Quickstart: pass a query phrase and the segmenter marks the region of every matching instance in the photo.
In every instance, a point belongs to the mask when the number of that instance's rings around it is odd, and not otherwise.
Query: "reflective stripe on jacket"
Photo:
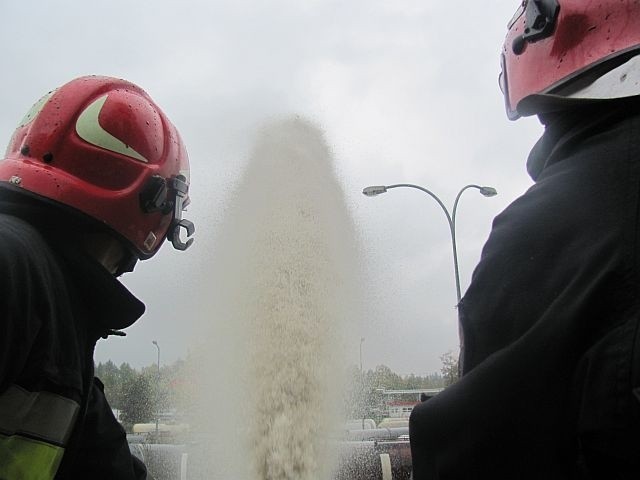
[[[0,395],[0,480],[50,480],[54,478],[61,461],[79,410],[79,405],[73,400],[46,391],[30,392],[17,385],[12,385]]]

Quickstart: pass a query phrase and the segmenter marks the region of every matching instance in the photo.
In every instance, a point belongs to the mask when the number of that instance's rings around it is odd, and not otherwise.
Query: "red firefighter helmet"
[[[623,65],[640,52],[640,2],[629,0],[603,0],[596,2],[586,2],[582,0],[524,0],[508,26],[508,32],[503,48],[500,84],[504,94],[507,113],[510,119],[553,110],[576,101],[592,100],[630,96],[628,80],[625,86],[605,89],[607,93],[594,94],[586,92],[576,93],[603,75]],[[615,81],[623,84],[627,76],[621,73]],[[640,87],[636,83],[633,95],[640,95]]]
[[[19,189],[70,207],[96,220],[124,239],[138,258],[145,259],[154,255],[167,237],[177,249],[185,250],[194,239],[180,240],[181,228],[189,238],[194,232],[193,224],[181,218],[183,209],[189,202],[189,163],[185,147],[177,130],[144,90],[129,82],[109,77],[88,76],[76,79],[47,94],[35,104],[20,123],[13,135],[4,158],[0,163],[0,186],[9,184],[8,188]]]

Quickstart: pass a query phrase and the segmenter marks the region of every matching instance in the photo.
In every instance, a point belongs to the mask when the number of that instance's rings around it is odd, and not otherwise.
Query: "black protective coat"
[[[585,108],[548,118],[546,132],[531,153],[528,168],[536,183],[496,218],[469,288],[458,308],[464,336],[463,378],[437,396],[417,406],[411,416],[410,431],[415,479],[488,479],[640,478],[640,451],[639,404],[634,392],[640,385],[638,322],[640,315],[640,223],[640,110],[636,104],[615,103]]]
[[[80,405],[80,413],[56,479],[109,479],[128,480],[147,478],[144,466],[130,455],[124,429],[115,419],[103,393],[101,382],[93,377],[93,353],[96,341],[111,329],[128,327],[144,312],[144,306],[98,264],[63,238],[73,238],[73,233],[65,229],[64,215],[49,206],[0,188],[0,393],[13,383],[31,391],[46,390],[72,399]]]

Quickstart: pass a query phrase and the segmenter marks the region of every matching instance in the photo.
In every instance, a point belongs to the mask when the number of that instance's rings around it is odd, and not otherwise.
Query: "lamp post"
[[[457,251],[455,228],[456,214],[459,201],[461,196],[464,191],[470,188],[478,189],[481,194],[486,197],[491,197],[497,195],[496,189],[492,187],[472,184],[464,186],[458,193],[454,202],[452,213],[450,214],[443,202],[431,191],[423,187],[412,184],[395,184],[387,186],[371,186],[364,188],[362,193],[366,196],[375,196],[384,193],[393,188],[404,187],[412,188],[420,190],[429,195],[437,202],[444,212],[448,222],[451,236],[453,255],[457,300],[457,304],[460,304],[461,296]]]
[[[156,429],[155,427],[156,433],[156,443],[159,439],[159,402],[160,380],[160,348],[156,340],[153,340],[152,343],[156,346],[157,350],[157,375],[156,398]]]
[[[365,398],[363,397],[364,385],[364,378],[362,360],[362,345],[366,338],[362,337],[361,336],[360,343],[359,357],[360,359],[360,377],[361,393],[360,391],[361,398]],[[365,423],[366,411],[363,407],[362,414],[363,414],[362,419],[362,430],[366,429],[365,428]]]

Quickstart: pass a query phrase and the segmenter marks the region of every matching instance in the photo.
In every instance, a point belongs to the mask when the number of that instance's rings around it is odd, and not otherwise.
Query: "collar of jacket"
[[[58,251],[68,267],[92,319],[98,329],[98,336],[109,335],[111,330],[120,330],[130,326],[141,317],[145,310],[144,304],[138,299],[115,277],[93,258],[83,252],[62,247]]]
[[[560,161],[576,151],[582,141],[609,129],[621,121],[640,114],[640,96],[631,98],[604,100],[595,103],[577,104],[573,107],[566,109],[538,115],[546,130],[533,147],[527,159],[527,170],[531,178],[536,181],[544,169]]]
[[[86,308],[91,324],[87,326],[99,337],[108,334],[110,330],[120,330],[130,326],[145,312],[145,306],[121,283],[94,259],[77,247],[73,241],[75,229],[90,229],[96,227],[85,223],[84,219],[75,217],[68,211],[49,201],[37,198],[2,184],[0,190],[0,211],[20,218],[30,223],[39,230],[52,247],[53,251],[61,258]]]

